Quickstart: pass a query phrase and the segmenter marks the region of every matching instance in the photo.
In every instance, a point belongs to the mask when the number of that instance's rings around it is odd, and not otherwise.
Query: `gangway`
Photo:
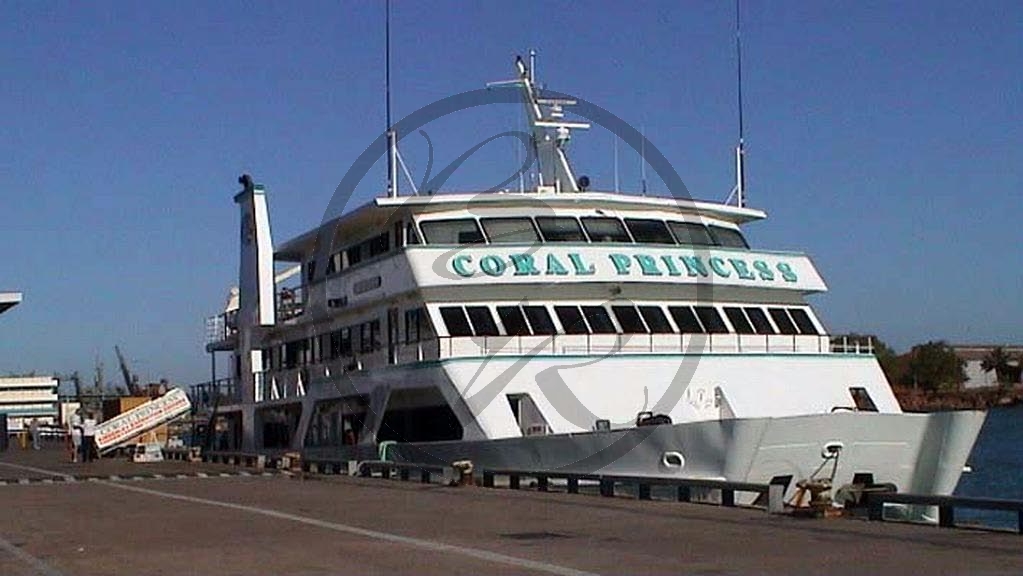
[[[161,425],[187,414],[191,409],[191,403],[185,391],[175,388],[158,398],[148,401],[97,426],[95,438],[96,447],[99,453],[108,452]]]

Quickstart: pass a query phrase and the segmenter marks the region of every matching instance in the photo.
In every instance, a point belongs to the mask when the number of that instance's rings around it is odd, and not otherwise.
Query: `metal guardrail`
[[[203,462],[233,465],[243,465],[250,468],[263,469],[267,467],[268,463],[267,456],[263,454],[240,452],[213,451],[200,454]]]
[[[955,508],[1007,511],[1017,513],[1017,531],[1023,535],[1023,501],[1002,499],[928,495],[901,493],[869,493],[864,495],[868,506],[868,519],[878,521],[884,521],[884,504],[905,504],[910,505],[933,506],[938,507],[938,525],[942,527],[955,527]]]
[[[412,472],[418,472],[421,483],[431,483],[434,475],[439,476],[442,484],[450,484],[455,478],[455,473],[452,467],[432,464],[402,463],[387,461],[362,461],[357,464],[357,475],[364,477],[369,477],[375,472],[379,472],[384,479],[388,479],[396,472],[400,480],[405,481],[410,480]]]

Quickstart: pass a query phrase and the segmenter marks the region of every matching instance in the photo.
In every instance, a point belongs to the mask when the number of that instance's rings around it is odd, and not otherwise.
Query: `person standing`
[[[32,442],[32,446],[34,450],[40,450],[40,427],[39,422],[37,418],[33,418],[30,422],[29,426],[29,430]]]
[[[96,421],[92,414],[87,414],[83,421],[82,430],[82,462],[91,462],[94,458],[95,445],[94,445],[96,425]]]

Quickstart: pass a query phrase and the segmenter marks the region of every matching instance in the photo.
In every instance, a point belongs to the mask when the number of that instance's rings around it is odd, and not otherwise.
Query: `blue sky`
[[[0,168],[0,289],[24,290],[25,303],[0,317],[0,371],[90,371],[98,357],[116,382],[112,347],[119,343],[145,381],[164,376],[187,385],[208,375],[208,357],[202,353],[203,317],[218,312],[237,273],[236,177],[246,171],[268,187],[275,238],[280,242],[318,224],[336,186],[352,162],[383,129],[383,2],[311,3],[8,3],[0,26]],[[1023,176],[1023,115],[1019,72],[1023,67],[1023,4],[1016,2],[788,2],[744,2],[743,24],[748,171],[751,205],[768,211],[769,220],[749,226],[746,233],[758,248],[807,250],[832,289],[813,303],[832,331],[876,332],[901,350],[918,341],[1003,342],[1023,340],[1023,230],[1019,200]],[[540,49],[539,77],[550,87],[600,104],[639,128],[669,158],[695,197],[723,200],[731,186],[736,125],[733,3],[727,2],[544,2],[398,2],[393,10],[394,111],[399,118],[437,99],[511,77],[514,54]],[[496,105],[428,126],[440,166],[496,132],[517,128],[518,109]],[[515,161],[512,145],[495,142],[448,181],[451,189],[483,188],[503,179]],[[612,187],[612,139],[598,127],[573,140],[574,165],[602,188]],[[622,148],[620,159],[622,188],[639,188],[639,158]],[[418,176],[425,165],[423,140],[412,137],[402,149]],[[354,201],[364,201],[383,190],[383,165],[363,182]]]

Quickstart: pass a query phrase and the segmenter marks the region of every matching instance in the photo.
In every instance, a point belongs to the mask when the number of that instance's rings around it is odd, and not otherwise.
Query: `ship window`
[[[759,334],[775,334],[775,331],[763,310],[757,307],[747,307],[745,310],[747,316],[754,327],[755,331]]]
[[[690,306],[670,306],[669,311],[673,318],[681,333],[702,333],[703,329],[697,317]]]
[[[663,311],[660,306],[639,306],[639,310],[648,327],[652,333],[672,333],[674,332]]]
[[[363,244],[358,244],[348,248],[345,252],[347,259],[347,264],[346,268],[356,265],[362,261],[363,251]]]
[[[588,235],[592,242],[599,243],[613,242],[620,243],[628,243],[632,241],[620,219],[615,218],[601,217],[583,217],[581,221]]]
[[[419,235],[413,222],[409,222],[406,227],[406,245],[417,245],[421,243],[420,240]]]
[[[481,223],[486,234],[491,243],[534,243],[539,241],[539,236],[531,219],[527,218],[483,218]]]
[[[706,227],[702,224],[676,221],[672,221],[667,224],[679,244],[688,245],[707,246],[714,245],[714,241]]]
[[[612,334],[617,332],[617,331],[607,310],[602,306],[582,306],[581,308],[588,322],[593,333],[598,334]]]
[[[405,311],[405,344],[419,342],[422,338],[422,332],[423,318],[425,310],[421,308],[413,308]]]
[[[792,335],[800,333],[784,308],[770,308],[768,311],[778,328],[781,334]]]
[[[522,308],[532,329],[533,334],[540,335],[551,335],[556,334],[556,329],[548,311],[545,306],[523,306]]]
[[[615,317],[622,329],[623,333],[635,334],[648,332],[635,306],[620,305],[616,305],[611,307]]]
[[[489,308],[484,306],[467,306],[466,310],[474,329],[474,334],[478,336],[497,336],[500,334]]]
[[[455,337],[472,336],[472,329],[467,318],[464,310],[460,307],[441,307],[440,312],[445,325],[450,336]]]
[[[360,353],[369,353],[381,349],[380,334],[380,322],[377,318],[371,321],[360,324],[360,345],[359,347]]]
[[[675,241],[667,227],[663,221],[654,219],[630,219],[626,218],[625,222],[629,230],[636,242],[644,243],[665,244],[675,244]]]
[[[566,334],[588,334],[588,329],[584,320],[577,306],[555,306],[554,309]]]
[[[819,332],[805,310],[800,308],[791,308],[789,311],[793,320],[797,326],[801,334],[819,335]]]
[[[367,241],[368,246],[369,256],[372,257],[387,253],[390,249],[390,245],[389,234],[385,232]]]
[[[420,227],[428,244],[453,244],[458,245],[465,244],[484,243],[484,237],[477,222],[472,219],[447,219],[422,222]]]
[[[545,242],[586,242],[586,238],[577,220],[572,217],[537,217],[536,222]]]
[[[712,225],[710,229],[718,245],[731,248],[737,248],[748,249],[748,244],[742,234],[738,230]]]
[[[705,328],[706,332],[711,333],[727,333],[728,329],[719,313],[714,307],[708,306],[695,306],[694,309],[702,324]]]
[[[342,253],[340,252],[335,253],[329,258],[326,273],[328,275],[336,274],[342,267]]]
[[[307,281],[312,282],[314,278],[316,266],[316,260],[312,260],[306,263],[306,275]]]
[[[864,387],[850,387],[849,390],[857,410],[873,412],[877,412],[878,410],[869,393]]]
[[[517,336],[526,336],[530,335],[530,330],[522,310],[517,306],[497,306],[497,312],[505,329],[506,335]]]
[[[735,331],[740,334],[752,334],[755,332],[753,327],[743,312],[742,308],[732,307],[725,307],[724,311],[731,323]]]

